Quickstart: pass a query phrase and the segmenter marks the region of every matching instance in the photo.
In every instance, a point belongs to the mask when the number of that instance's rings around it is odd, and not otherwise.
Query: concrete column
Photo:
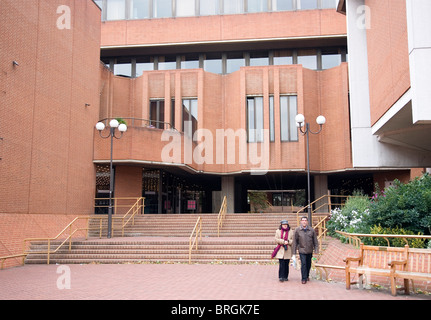
[[[326,175],[315,175],[314,178],[314,198],[317,199],[323,196],[328,194],[328,176]],[[317,202],[315,205],[316,208],[326,203],[327,203],[327,199],[323,199],[323,200]],[[318,212],[327,212],[327,206],[325,206],[318,210]]]
[[[223,178],[222,176],[222,181],[221,202],[223,198],[223,197],[227,195],[227,213],[235,213],[234,209],[235,191],[235,178],[230,176],[224,176]]]

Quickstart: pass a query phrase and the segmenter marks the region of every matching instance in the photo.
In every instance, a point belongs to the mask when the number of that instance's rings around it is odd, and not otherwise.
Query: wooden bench
[[[399,289],[404,289],[406,295],[410,293],[409,280],[414,284],[413,280],[420,280],[427,281],[431,280],[431,250],[427,249],[414,249],[407,246],[402,248],[396,247],[391,247],[369,246],[360,244],[360,257],[348,257],[344,260],[346,264],[345,268],[346,280],[346,289],[350,289],[351,284],[358,283],[361,289],[363,285],[363,276],[367,274],[367,277],[371,275],[381,276],[390,278],[391,288],[391,293],[395,296],[397,292],[396,283],[396,278],[404,279],[404,287]],[[354,282],[350,281],[352,272],[358,274],[358,281]]]
[[[345,268],[346,280],[346,289],[350,289],[351,284],[355,284],[358,283],[361,289],[363,286],[363,276],[366,275],[368,280],[371,275],[387,277],[393,277],[393,271],[406,271],[406,263],[398,263],[398,262],[407,260],[408,254],[408,245],[403,248],[395,247],[390,247],[370,246],[362,244],[360,246],[360,253],[359,257],[348,257],[344,259],[346,264]],[[358,274],[358,281],[356,282],[351,281],[351,274],[353,273]]]
[[[405,260],[395,260],[388,263],[391,269],[390,280],[391,278],[391,292],[394,297],[397,293],[396,282],[396,278],[404,279],[404,287],[399,289],[404,289],[406,295],[410,293],[409,280],[411,281],[414,290],[414,280],[423,281],[431,281],[431,249],[422,249],[408,248],[407,252],[407,256]],[[403,269],[397,269],[397,266],[401,266]]]

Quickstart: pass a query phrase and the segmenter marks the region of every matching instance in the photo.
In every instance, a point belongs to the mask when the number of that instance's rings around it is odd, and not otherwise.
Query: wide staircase
[[[89,233],[89,240],[75,240],[71,243],[70,250],[68,245],[64,245],[56,252],[50,254],[49,263],[67,264],[110,263],[184,263],[189,262],[189,238],[199,216],[202,220],[202,238],[198,246],[198,250],[193,250],[191,257],[192,263],[272,263],[270,256],[275,246],[274,239],[275,231],[281,220],[288,219],[292,229],[296,227],[296,213],[258,213],[254,214],[227,214],[222,228],[218,234],[217,214],[188,214],[140,215],[135,217],[134,223],[125,227],[124,232],[118,228],[111,239],[106,239],[106,230],[101,230],[105,237],[99,238],[100,232],[96,230],[100,223],[100,217],[94,216],[88,224],[95,229]],[[47,254],[37,253],[47,251],[47,242],[31,242],[30,253],[25,259],[25,264],[47,263]],[[50,241],[51,248],[55,248],[60,245],[61,241]],[[103,228],[107,223],[106,219],[102,219]]]

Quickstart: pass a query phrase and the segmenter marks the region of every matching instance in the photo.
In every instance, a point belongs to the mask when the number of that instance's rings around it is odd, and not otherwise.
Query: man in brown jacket
[[[309,279],[309,274],[311,267],[311,263],[313,251],[317,254],[318,252],[318,243],[316,233],[312,227],[308,226],[308,217],[302,217],[300,222],[300,226],[296,228],[294,236],[293,247],[293,252],[295,255],[298,250],[299,252],[301,263],[301,270],[302,284],[305,284]]]

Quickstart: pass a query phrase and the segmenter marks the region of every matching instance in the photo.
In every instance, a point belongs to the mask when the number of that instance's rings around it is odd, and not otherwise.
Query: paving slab
[[[300,271],[290,268],[289,282],[278,281],[278,265],[232,264],[120,264],[113,265],[89,264],[85,265],[27,265],[0,271],[0,300],[156,300],[296,300],[431,300],[431,296],[419,294],[391,296],[388,290],[366,290],[355,288],[346,291],[344,283],[329,283],[318,280],[312,280],[306,284],[301,284]]]

